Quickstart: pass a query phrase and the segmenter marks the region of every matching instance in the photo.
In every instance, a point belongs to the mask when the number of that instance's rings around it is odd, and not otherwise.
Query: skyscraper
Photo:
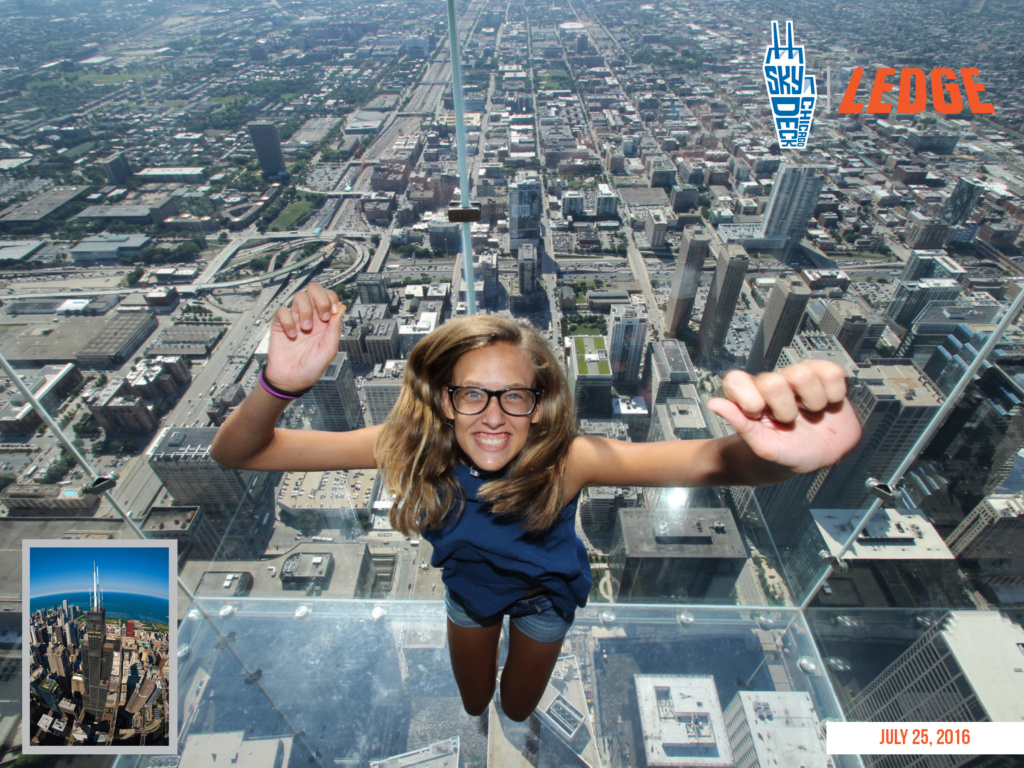
[[[710,360],[723,346],[742,287],[743,281],[749,262],[746,250],[741,245],[729,244],[719,256],[709,293],[701,320],[695,357],[701,365]]]
[[[366,304],[379,303],[387,304],[389,301],[386,280],[384,276],[380,274],[359,274],[356,279],[356,285],[359,301]]]
[[[610,345],[610,359],[613,381],[635,385],[639,383],[640,368],[643,360],[648,322],[647,314],[631,305],[613,305],[611,309],[611,322],[609,331]]]
[[[677,339],[687,334],[689,325],[704,263],[710,249],[710,237],[707,231],[700,227],[689,227],[684,232],[670,291],[666,312],[665,334]]]
[[[974,208],[981,199],[984,189],[981,183],[978,179],[961,178],[957,183],[956,187],[944,206],[941,216],[942,220],[954,226],[958,226],[966,222]]]
[[[952,611],[941,621],[928,629],[853,699],[846,711],[848,720],[863,722],[941,722],[964,723],[1018,721],[1024,708],[1024,689],[1019,685],[1021,649],[1024,645],[1024,629],[997,611]],[[892,754],[864,758],[867,766],[883,765],[898,768],[966,765],[970,759],[967,755],[935,755]],[[937,757],[949,758],[938,763]]]
[[[87,642],[83,667],[86,674],[86,692],[84,710],[98,720],[102,718],[106,703],[108,685],[102,678],[103,645],[105,637],[105,611],[102,604],[102,594],[99,584],[98,569],[94,563],[93,586],[91,593],[90,608],[86,615],[86,638]]]
[[[685,345],[676,340],[667,339],[652,342],[649,349],[650,358],[645,368],[645,379],[644,394],[651,406],[666,402],[668,397],[677,395],[679,385],[686,384],[696,380],[696,372]]]
[[[131,168],[123,152],[116,152],[101,161],[109,183],[116,185],[123,183],[131,173]]]
[[[870,307],[845,299],[833,299],[828,301],[820,322],[820,330],[835,337],[851,357],[858,362],[875,353],[876,346],[886,326],[883,319],[873,312]]]
[[[520,248],[517,261],[519,277],[519,290],[522,295],[530,295],[538,290],[539,269],[538,258],[536,245],[524,243]]]
[[[262,170],[265,176],[273,176],[287,173],[287,169],[282,151],[277,125],[270,121],[256,121],[246,125],[252,141]]]
[[[808,220],[814,212],[823,183],[823,177],[814,166],[784,166],[780,168],[766,208],[762,225],[762,238],[786,238],[784,252],[788,254],[796,248],[806,232]]]
[[[961,280],[968,275],[965,268],[941,250],[913,249],[899,277],[904,282],[915,281],[927,278],[936,278]]]
[[[339,352],[310,393],[316,404],[316,419],[321,428],[330,431],[348,431],[363,427],[363,421],[359,397],[348,356],[345,352]]]
[[[924,278],[919,280],[910,281],[896,280],[893,297],[886,310],[886,316],[898,325],[909,327],[930,302],[941,301],[953,302],[960,294],[963,286],[955,280],[948,278]]]
[[[149,453],[149,465],[179,505],[199,505],[211,515],[211,522],[221,534],[223,527],[238,510],[252,511],[265,487],[279,476],[275,473],[266,473],[229,469],[210,458],[210,446],[217,430],[213,428],[177,428],[167,427],[157,438]],[[232,525],[230,532],[244,538],[250,531]]]
[[[540,236],[540,225],[542,209],[541,198],[541,181],[536,171],[521,171],[516,182],[509,184],[509,248],[514,251],[524,244],[538,245]]]
[[[935,515],[941,519],[960,519],[982,502],[987,495],[997,490],[1010,475],[1018,452],[1024,444],[1024,386],[1021,382],[1024,364],[1019,353],[1000,355],[998,350],[979,369],[943,424],[923,451],[919,463],[933,462],[950,482],[948,491],[921,508],[932,514],[931,504],[941,505],[948,514]],[[963,325],[933,355],[934,366],[930,363],[925,369],[941,392],[948,395],[976,357],[986,337],[983,333],[972,334],[967,326]]]
[[[862,426],[862,437],[854,451],[838,464],[815,472],[810,492],[814,507],[826,509],[858,509],[871,502],[864,482],[870,476],[886,482],[939,409],[945,398],[917,366],[899,359],[887,360],[878,359],[857,369],[857,378],[850,389],[849,398]]]
[[[805,308],[810,297],[810,291],[800,277],[778,277],[769,296],[764,316],[755,337],[746,368],[747,372],[753,374],[774,370],[781,350],[791,342],[799,326]]]

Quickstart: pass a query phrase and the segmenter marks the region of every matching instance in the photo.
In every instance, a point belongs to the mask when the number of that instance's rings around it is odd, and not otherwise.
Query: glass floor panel
[[[215,751],[227,765],[237,753],[238,764],[258,766],[365,766],[423,749],[436,760],[430,766],[635,766],[642,750],[651,758],[681,758],[680,765],[732,766],[754,741],[762,763],[771,757],[788,766],[795,748],[806,766],[829,765],[824,749],[824,721],[843,717],[803,617],[796,610],[627,605],[590,607],[579,611],[552,679],[537,711],[521,724],[502,715],[497,695],[484,717],[464,713],[450,668],[442,601],[242,600],[201,600],[190,608],[179,633],[179,764],[208,766]],[[120,768],[168,765],[167,758],[120,757]],[[859,759],[834,759],[831,765],[860,766]]]

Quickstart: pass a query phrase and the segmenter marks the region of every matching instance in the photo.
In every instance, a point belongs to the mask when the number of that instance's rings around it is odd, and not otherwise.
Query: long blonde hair
[[[462,354],[501,342],[513,343],[527,355],[536,371],[534,386],[543,390],[540,421],[530,426],[526,445],[508,466],[507,476],[484,484],[479,495],[490,503],[493,513],[521,519],[526,530],[541,531],[551,526],[560,512],[569,447],[576,434],[576,420],[566,376],[546,340],[533,327],[502,317],[480,315],[455,319],[439,327],[416,344],[406,364],[402,389],[375,445],[376,461],[385,483],[395,499],[389,516],[392,526],[406,535],[443,526],[450,511],[457,506],[460,514],[466,499],[453,473],[460,454],[453,427],[444,416],[444,390],[451,382],[454,368]]]

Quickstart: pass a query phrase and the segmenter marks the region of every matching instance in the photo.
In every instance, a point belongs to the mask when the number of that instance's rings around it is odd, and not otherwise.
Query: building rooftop
[[[921,511],[913,510],[902,511],[884,507],[879,509],[845,555],[845,560],[952,560],[953,556],[943,539]],[[857,522],[863,515],[863,510],[812,509],[811,513],[829,551],[834,555],[838,555]]]
[[[645,761],[650,768],[724,768],[733,764],[733,756],[717,691],[713,677],[700,675],[653,675],[635,674],[633,678],[639,710],[640,726],[643,736]]]
[[[940,630],[961,668],[967,681],[992,721],[1020,721],[1024,708],[1024,664],[1021,659],[1024,652],[1024,628],[996,611],[952,611]]]

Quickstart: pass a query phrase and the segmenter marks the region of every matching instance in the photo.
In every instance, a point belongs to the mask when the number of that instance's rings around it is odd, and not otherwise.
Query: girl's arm
[[[566,494],[569,498],[584,486],[620,485],[666,487],[683,487],[772,484],[836,463],[859,442],[861,426],[846,395],[845,374],[839,366],[821,361],[810,361],[755,377],[733,370],[723,378],[723,389],[728,399],[714,397],[708,406],[731,424],[737,433],[724,438],[702,440],[635,443],[592,437],[578,437],[572,444],[568,461]]]
[[[347,432],[329,432],[276,429],[275,424],[290,401],[274,396],[258,385],[221,426],[211,446],[211,457],[229,468],[274,471],[308,471],[371,468],[376,466],[373,449],[380,426]],[[296,294],[290,306],[278,309],[272,325],[266,377],[276,388],[293,392],[307,389],[318,381],[337,354],[343,311],[336,294],[313,282],[306,290]]]
[[[275,424],[288,402],[274,397],[258,387],[248,396],[220,427],[211,446],[211,455],[214,460],[230,468],[269,471],[321,471],[375,468],[374,443],[382,425],[346,432],[276,429]]]

